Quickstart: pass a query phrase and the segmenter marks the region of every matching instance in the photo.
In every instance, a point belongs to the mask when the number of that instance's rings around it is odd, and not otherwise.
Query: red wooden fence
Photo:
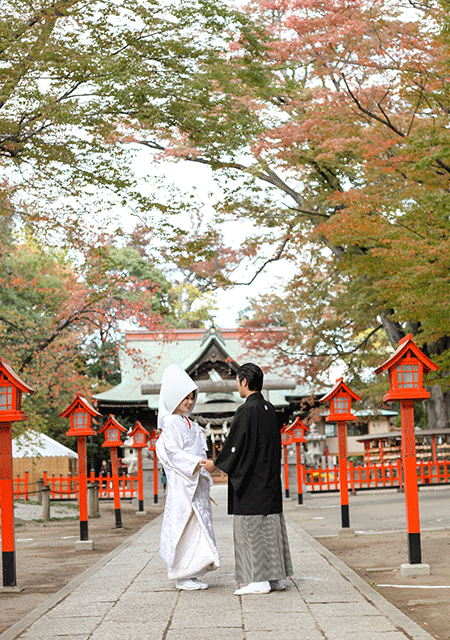
[[[29,498],[29,493],[30,489],[29,484],[29,473],[30,472],[26,471],[23,478],[20,477],[20,475],[13,479],[14,491],[14,495],[17,499],[21,499],[28,500]]]
[[[348,482],[350,490],[396,487],[403,487],[401,459],[389,463],[367,463],[355,466],[350,460],[348,467]],[[335,465],[333,468],[319,469],[304,469],[303,481],[310,492],[325,491],[339,491],[339,468]],[[441,484],[450,484],[450,460],[443,460],[435,463],[431,461],[417,461],[417,476],[419,485]]]
[[[138,476],[121,475],[123,476],[119,476],[120,498],[133,498],[135,493],[138,491]],[[111,475],[95,477],[93,470],[87,480],[92,483],[95,481],[99,483],[99,495],[100,499],[104,498],[108,499],[113,497],[113,490],[112,477]]]
[[[348,465],[348,478],[350,491],[391,487],[403,487],[401,459],[389,463],[367,463],[355,466],[351,460]],[[324,469],[306,469],[303,465],[303,483],[310,492],[339,491],[339,468],[336,466]],[[431,461],[426,462],[422,461],[417,462],[418,485],[445,484],[450,484],[450,460],[443,460],[435,463]],[[78,499],[78,476],[48,476],[44,471],[44,484],[50,486],[50,498],[56,500]],[[99,483],[99,499],[113,499],[112,476],[96,476],[92,471],[87,481]],[[121,498],[133,498],[138,490],[138,477],[124,475],[119,477],[120,493]],[[28,471],[23,479],[18,476],[14,479],[14,494],[16,498],[28,500],[30,492],[28,481]]]
[[[62,474],[58,476],[52,475],[50,476],[44,471],[43,476],[44,485],[50,486],[50,498],[53,500],[76,500],[78,497],[78,477],[70,475],[64,476]],[[99,482],[99,499],[113,499],[112,475],[102,476],[95,476],[93,470],[87,478],[90,483]],[[138,478],[135,476],[124,475],[119,478],[120,498],[133,498],[138,490]],[[14,479],[14,496],[18,499],[28,499],[29,493],[28,476],[28,472],[25,472],[25,479],[18,476]]]

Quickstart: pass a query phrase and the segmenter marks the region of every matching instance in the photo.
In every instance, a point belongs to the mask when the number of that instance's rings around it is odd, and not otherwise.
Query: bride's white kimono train
[[[206,572],[217,569],[220,565],[220,558],[216,545],[212,522],[212,515],[210,495],[211,478],[208,472],[198,465],[199,461],[207,456],[206,438],[200,426],[185,417],[174,414],[167,414],[159,418],[159,425],[162,431],[156,445],[157,454],[166,472],[168,488],[161,532],[159,555],[168,566],[168,578],[178,580],[202,575]]]

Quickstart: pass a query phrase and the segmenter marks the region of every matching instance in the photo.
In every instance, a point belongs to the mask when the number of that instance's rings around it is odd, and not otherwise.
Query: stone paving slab
[[[282,631],[282,637],[280,634],[280,630],[268,631],[260,632],[262,631],[250,631],[246,633],[245,640],[324,640],[324,636],[321,631],[317,629],[313,630],[309,629],[298,628],[296,629],[287,629]]]
[[[287,522],[295,575],[286,580],[287,591],[237,597],[233,595],[235,589],[232,536],[232,519],[226,515],[226,486],[213,486],[213,497],[220,505],[213,507],[215,532],[222,561],[220,569],[205,576],[210,589],[193,592],[179,592],[167,578],[166,569],[157,552],[161,522],[161,517],[144,526],[140,531],[0,636],[0,640],[205,640],[210,637],[219,640],[341,640],[428,640],[432,637],[399,611],[288,517]]]
[[[189,630],[189,636],[185,630],[176,630],[170,629],[165,637],[166,640],[207,640],[208,636],[205,636],[205,628],[194,630]],[[210,636],[215,640],[244,640],[242,629],[218,628],[219,629],[214,629],[213,636]],[[299,640],[298,636],[295,640]],[[258,637],[261,640],[261,636]]]

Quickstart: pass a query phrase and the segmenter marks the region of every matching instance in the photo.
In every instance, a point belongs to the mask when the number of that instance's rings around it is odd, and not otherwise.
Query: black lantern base
[[[88,521],[80,521],[80,540],[85,541],[85,540],[89,540],[88,527]]]
[[[16,587],[16,568],[15,551],[3,551],[2,554],[3,583],[3,587]]]
[[[349,528],[350,526],[349,507],[348,503],[347,505],[341,504],[341,520],[342,528]]]
[[[408,533],[408,544],[409,560],[410,564],[422,564],[421,544],[420,537],[420,533]]]

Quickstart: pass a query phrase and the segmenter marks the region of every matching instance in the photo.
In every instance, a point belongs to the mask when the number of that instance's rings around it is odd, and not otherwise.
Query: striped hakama
[[[283,513],[265,515],[234,515],[233,526],[235,557],[235,579],[240,584],[247,584],[253,582],[271,581],[280,580],[293,575],[293,571],[289,548],[286,526]]]

